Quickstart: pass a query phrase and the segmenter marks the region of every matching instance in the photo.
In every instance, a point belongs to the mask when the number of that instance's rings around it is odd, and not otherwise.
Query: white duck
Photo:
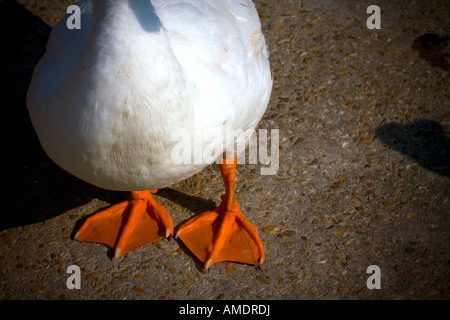
[[[132,191],[129,200],[112,206],[88,218],[76,235],[76,240],[103,243],[115,249],[115,257],[163,237],[173,235],[173,224],[169,213],[153,199],[152,195],[158,188],[167,187],[190,176],[217,160],[212,153],[194,154],[195,158],[201,157],[202,161],[194,161],[190,164],[176,164],[170,156],[176,143],[170,135],[180,129],[188,133],[200,132],[203,139],[202,150],[226,150],[224,135],[231,130],[254,129],[265,111],[270,95],[272,83],[267,51],[257,12],[251,0],[96,0],[80,2],[81,14],[81,30],[68,30],[66,23],[67,17],[55,26],[49,40],[46,53],[35,69],[27,97],[27,104],[34,128],[45,151],[54,162],[77,177],[97,186],[113,190]],[[236,157],[230,164],[218,164],[226,187],[220,206],[215,209],[196,216],[178,228],[176,235],[204,263],[206,269],[214,263],[227,260],[258,265],[264,261],[264,251],[255,226],[245,219],[235,198],[234,181],[236,162]]]

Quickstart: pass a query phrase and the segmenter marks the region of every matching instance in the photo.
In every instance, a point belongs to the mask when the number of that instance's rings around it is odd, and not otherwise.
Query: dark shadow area
[[[153,5],[150,1],[143,0],[134,1],[129,3],[129,7],[131,8],[140,24],[143,30],[150,33],[154,33],[159,31],[162,26],[162,24],[159,18],[156,14],[155,9]]]
[[[439,67],[445,70],[449,70],[449,62],[450,54],[444,50],[448,45],[448,37],[446,36],[441,37],[438,34],[428,33],[419,37],[414,40],[412,45],[412,49],[418,52],[420,58],[421,58],[428,62],[431,66],[435,67]]]
[[[376,131],[376,136],[383,142],[411,158],[420,165],[439,174],[450,177],[450,140],[446,135],[439,123],[431,120],[422,119],[409,124],[390,123],[379,126]]]
[[[218,205],[212,200],[208,199],[204,199],[200,197],[193,196],[187,195],[174,189],[169,188],[159,189],[156,195],[163,197],[187,209],[195,214],[199,214],[206,211],[214,209]]]
[[[0,63],[3,81],[0,90],[2,99],[1,118],[3,122],[1,127],[2,151],[2,164],[3,168],[1,196],[0,230],[40,221],[61,212],[59,207],[72,202],[88,185],[65,172],[54,164],[46,155],[42,149],[30,122],[26,105],[26,95],[34,67],[45,52],[46,44],[51,28],[40,19],[29,12],[13,0],[0,1],[0,39],[2,46]]]

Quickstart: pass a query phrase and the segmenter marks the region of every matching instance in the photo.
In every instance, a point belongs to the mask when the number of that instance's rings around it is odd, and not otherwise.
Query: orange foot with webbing
[[[225,193],[222,197],[222,201],[220,205],[213,210],[205,212],[192,218],[178,228],[175,236],[180,239],[195,256],[203,262],[206,270],[213,264],[222,261],[229,261],[255,265],[261,265],[265,258],[263,246],[261,241],[257,233],[257,228],[245,218],[236,199],[235,192],[236,157],[232,164],[228,164],[225,159],[219,166],[225,185]]]
[[[145,191],[135,191],[131,192],[130,198],[127,200],[112,206],[89,217],[75,235],[75,239],[79,241],[92,242],[105,244],[114,250],[114,256],[118,257],[137,248],[155,241],[161,238],[173,235],[173,223],[169,213],[159,204],[155,201],[152,194],[158,190],[147,190]]]

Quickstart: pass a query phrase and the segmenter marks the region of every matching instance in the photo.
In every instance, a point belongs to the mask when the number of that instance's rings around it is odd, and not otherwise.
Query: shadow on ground
[[[427,33],[415,39],[412,46],[412,49],[418,52],[420,58],[421,58],[428,62],[431,66],[436,67],[442,68],[444,70],[449,70],[449,61],[450,55],[444,50],[448,45],[448,36],[441,36],[437,34],[431,33]]]
[[[84,183],[72,177],[56,166],[45,154],[41,147],[30,122],[26,105],[26,94],[34,68],[45,51],[46,44],[51,28],[39,18],[30,13],[20,5],[11,0],[0,1],[0,20],[2,51],[1,66],[3,83],[0,87],[0,92],[3,101],[1,111],[3,122],[2,126],[3,164],[6,169],[3,173],[0,221],[0,230],[31,223],[42,220],[47,212],[58,212],[54,209],[67,200],[69,195],[76,193]]]
[[[406,155],[422,166],[439,174],[450,177],[450,139],[446,137],[445,133],[439,123],[431,120],[423,119],[409,124],[389,123],[382,125],[376,129],[376,136],[383,142],[398,151]]]

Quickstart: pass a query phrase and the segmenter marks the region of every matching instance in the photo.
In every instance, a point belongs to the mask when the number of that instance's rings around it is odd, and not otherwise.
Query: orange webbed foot
[[[156,190],[148,191],[142,191],[132,192],[129,200],[119,203],[97,213],[87,219],[74,237],[77,241],[93,242],[105,244],[114,250],[114,256],[118,257],[137,248],[173,234],[173,223],[169,214],[166,210],[153,199],[152,195]]]
[[[257,227],[247,220],[241,210],[234,193],[234,181],[236,165],[236,158],[234,164],[228,165],[229,164],[218,165],[225,183],[226,191],[222,198],[221,204],[213,210],[205,212],[192,218],[178,228],[176,235],[198,259],[204,262],[206,271],[212,264],[223,261],[229,261],[255,265],[259,265],[263,263],[265,258],[262,242],[257,233]]]
[[[225,261],[229,261],[255,265],[259,265],[263,263],[265,259],[263,245],[257,233],[257,227],[248,221],[241,211],[237,201],[234,210],[226,210],[223,205],[211,211],[205,212],[189,220],[178,229],[176,235],[197,258],[203,262],[206,270],[214,263]]]

